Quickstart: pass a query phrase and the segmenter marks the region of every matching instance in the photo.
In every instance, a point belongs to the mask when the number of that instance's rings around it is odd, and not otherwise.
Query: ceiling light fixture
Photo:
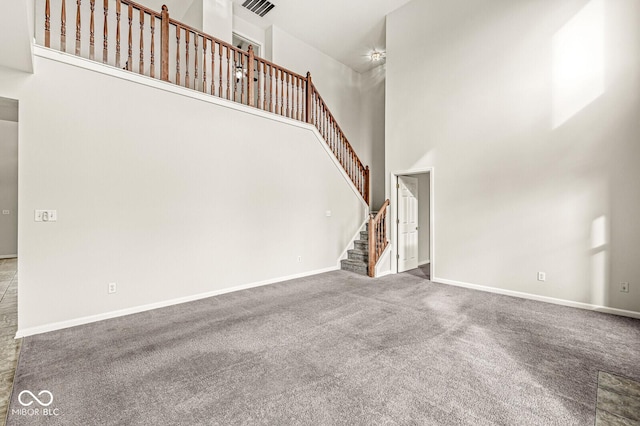
[[[382,52],[379,52],[374,50],[370,55],[371,61],[375,61],[374,62],[382,60],[385,56],[386,55]]]
[[[246,74],[246,70],[240,65],[237,65],[235,71],[235,76],[237,80],[238,81],[243,78]]]

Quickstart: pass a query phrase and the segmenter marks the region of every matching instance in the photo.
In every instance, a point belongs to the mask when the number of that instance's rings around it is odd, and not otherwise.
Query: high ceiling
[[[233,0],[235,15],[264,29],[274,25],[359,72],[364,72],[380,64],[370,60],[369,54],[374,50],[385,51],[385,16],[411,0],[269,0],[277,6],[262,18],[242,7],[243,0]]]

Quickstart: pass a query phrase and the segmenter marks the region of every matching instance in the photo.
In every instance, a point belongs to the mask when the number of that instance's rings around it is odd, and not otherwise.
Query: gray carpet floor
[[[433,283],[418,270],[372,280],[342,270],[78,327],[25,338],[17,370],[7,425],[233,425],[237,424],[306,425],[345,424],[356,425],[409,424],[434,425],[594,425],[599,370],[640,380],[640,321]],[[17,395],[23,390],[52,392],[49,416],[21,414]],[[25,393],[23,402],[34,401]],[[46,393],[39,398],[49,403]]]

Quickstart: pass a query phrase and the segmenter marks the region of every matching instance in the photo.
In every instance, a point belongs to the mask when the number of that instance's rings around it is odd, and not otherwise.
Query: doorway
[[[418,267],[419,246],[419,207],[418,178],[410,176],[397,176],[397,209],[398,213],[397,226],[398,244],[397,267],[399,272],[404,272]]]
[[[17,332],[18,265],[17,258],[18,242],[17,238],[18,218],[18,101],[0,97],[0,310],[3,316],[3,331],[0,335],[0,345],[2,345],[4,356],[0,361],[0,368],[11,376],[14,374],[22,340],[13,338]],[[9,395],[12,387],[11,381],[2,380],[0,384],[0,394]],[[0,397],[0,412],[8,407],[8,399]]]
[[[433,168],[421,170],[392,173],[392,198],[395,202],[392,211],[392,223],[395,222],[396,226],[392,227],[392,240],[396,253],[396,261],[391,270],[396,273],[419,269],[430,279],[433,274],[434,267],[433,214]]]
[[[18,101],[0,97],[0,259],[8,259],[17,257],[18,239],[18,122]]]

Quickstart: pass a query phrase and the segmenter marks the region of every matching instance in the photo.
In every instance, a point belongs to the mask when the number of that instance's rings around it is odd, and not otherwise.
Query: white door
[[[398,272],[402,272],[413,269],[418,268],[418,179],[413,177],[399,176],[398,183]]]

